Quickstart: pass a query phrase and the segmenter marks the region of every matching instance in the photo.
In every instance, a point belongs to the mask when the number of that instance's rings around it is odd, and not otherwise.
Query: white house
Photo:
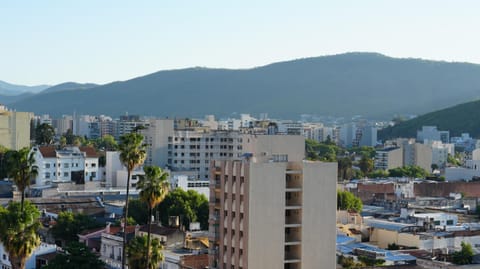
[[[36,185],[41,186],[48,185],[53,182],[72,182],[83,183],[86,181],[98,181],[101,177],[98,172],[99,167],[98,160],[98,156],[94,148],[90,147],[67,147],[63,149],[57,149],[53,146],[39,146],[31,148],[34,155],[36,164],[38,167],[38,174],[36,178]]]

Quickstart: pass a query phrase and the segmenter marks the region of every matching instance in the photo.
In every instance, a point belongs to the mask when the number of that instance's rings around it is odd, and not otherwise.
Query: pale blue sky
[[[379,52],[391,56],[480,63],[480,1],[407,0],[389,1],[385,0],[281,1],[266,0],[258,1],[161,0],[153,1],[64,1],[32,0],[28,1],[3,1],[0,5],[0,80],[22,84],[53,84],[69,81],[104,83],[117,80],[124,80],[160,70],[197,66],[237,68],[247,68],[284,60],[357,51]]]

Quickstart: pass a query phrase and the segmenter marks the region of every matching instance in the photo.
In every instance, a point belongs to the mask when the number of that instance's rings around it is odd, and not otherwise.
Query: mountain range
[[[228,69],[192,68],[161,71],[129,80],[88,87],[70,87],[66,90],[46,91],[11,102],[8,106],[19,111],[32,111],[38,114],[46,113],[56,116],[63,114],[71,114],[74,110],[78,114],[105,114],[116,116],[127,113],[156,116],[200,117],[206,114],[213,114],[219,116],[228,116],[234,113],[249,113],[256,114],[266,112],[272,117],[295,118],[302,114],[341,116],[361,115],[381,119],[390,119],[397,114],[403,115],[422,114],[480,98],[480,65],[465,63],[458,63],[412,59],[391,58],[377,53],[348,53],[336,55],[301,59],[276,63],[249,69]]]

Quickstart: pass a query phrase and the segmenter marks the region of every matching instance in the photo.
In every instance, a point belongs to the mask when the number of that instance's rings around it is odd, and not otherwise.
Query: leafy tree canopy
[[[473,263],[472,262],[473,256],[474,255],[473,250],[471,244],[463,242],[461,242],[461,250],[459,251],[454,252],[453,257],[453,263],[460,265],[469,264]]]
[[[420,178],[426,178],[429,174],[429,172],[424,169],[420,167],[415,165],[410,165],[412,166],[407,166],[390,169],[388,170],[390,178],[391,177],[401,177]]]
[[[184,226],[188,229],[190,222],[200,222],[201,228],[206,230],[208,227],[208,201],[206,197],[193,190],[185,191],[180,188],[176,188],[176,189],[168,193],[164,200],[163,200],[158,207],[159,213],[160,211],[161,220],[164,225],[168,223],[168,216],[179,216]]]
[[[58,216],[57,223],[53,226],[51,230],[52,234],[55,239],[64,243],[67,245],[72,242],[78,241],[78,234],[85,230],[102,227],[103,226],[91,217],[83,214],[74,214],[70,212],[61,212]]]
[[[66,246],[65,252],[58,254],[54,259],[50,261],[48,265],[41,268],[48,269],[62,269],[66,268],[87,269],[103,269],[105,265],[95,254],[91,252],[85,244],[73,241]]]
[[[53,141],[55,134],[54,128],[49,124],[45,123],[38,125],[35,130],[35,140],[37,144],[42,145],[49,145],[53,143]]]
[[[361,211],[363,207],[363,204],[361,200],[352,193],[347,191],[337,191],[337,210],[353,210],[357,212]]]
[[[312,160],[318,160],[322,161],[333,162],[337,161],[337,156],[342,154],[346,151],[332,142],[326,142],[320,143],[314,140],[306,139],[305,141],[306,145],[306,149],[307,159]]]

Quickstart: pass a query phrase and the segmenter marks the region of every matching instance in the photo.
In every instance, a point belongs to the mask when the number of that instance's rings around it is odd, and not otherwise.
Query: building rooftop
[[[365,224],[371,227],[377,228],[394,231],[400,231],[405,228],[415,226],[411,224],[410,224],[394,222],[383,220],[371,218],[365,218],[364,221]]]

